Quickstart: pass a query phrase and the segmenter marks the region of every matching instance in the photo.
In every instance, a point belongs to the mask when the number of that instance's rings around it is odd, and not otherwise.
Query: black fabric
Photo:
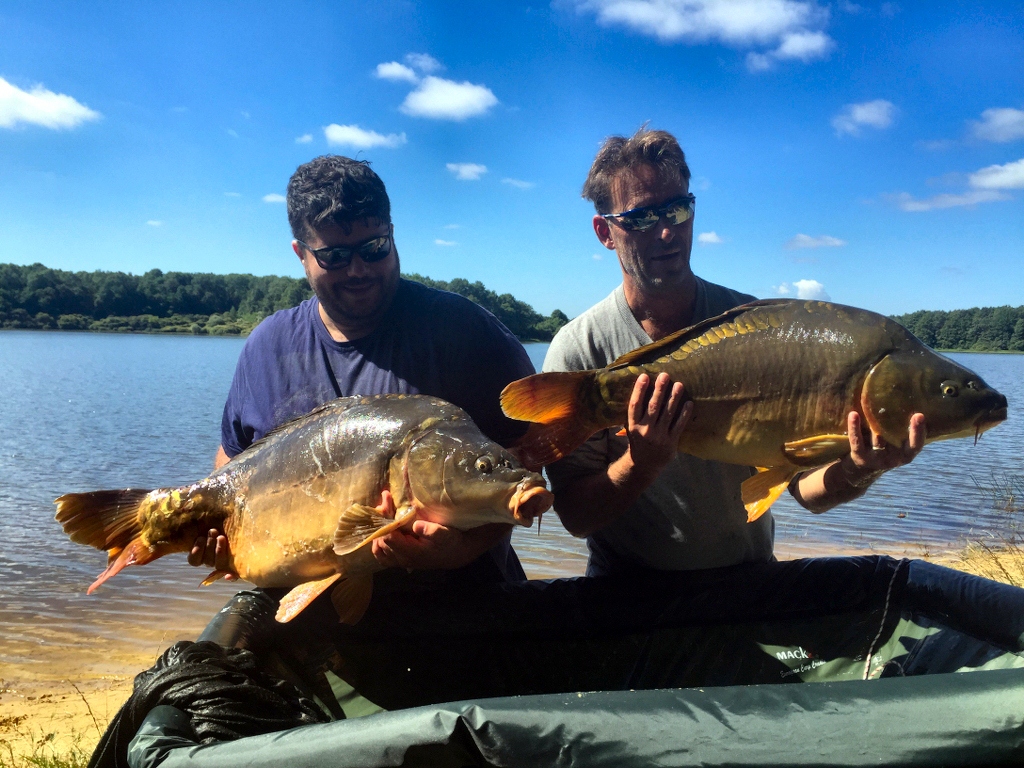
[[[88,768],[129,768],[126,750],[146,715],[158,705],[171,706],[185,713],[198,741],[205,744],[226,741],[330,720],[312,700],[303,696],[289,683],[272,677],[261,671],[257,657],[249,650],[222,647],[216,643],[182,641],[168,648],[151,668],[135,677],[133,693],[111,722],[91,758]]]

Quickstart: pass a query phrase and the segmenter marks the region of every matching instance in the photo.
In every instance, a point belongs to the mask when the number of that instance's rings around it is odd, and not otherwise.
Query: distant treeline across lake
[[[138,275],[115,272],[71,272],[52,269],[38,263],[30,265],[0,264],[0,328],[183,333],[225,335],[245,335],[270,313],[296,305],[313,294],[306,280],[288,277],[151,271]],[[434,280],[415,274],[404,274],[406,278],[465,296],[489,310],[523,341],[548,341],[568,319],[559,309],[546,317],[510,294],[497,294],[480,283],[457,278],[449,282]]]
[[[39,263],[27,266],[0,263],[0,328],[156,332],[227,335],[245,335],[272,312],[294,306],[312,294],[307,280],[288,277],[151,271],[138,275],[115,272],[70,272],[51,269]],[[938,349],[962,351],[1003,351],[1024,352],[1024,307],[1003,306],[944,311],[919,311],[893,317],[930,346]],[[465,296],[489,310],[523,341],[548,341],[569,318],[558,309],[545,317],[510,294],[497,294],[480,283],[458,278],[448,282],[407,273],[406,278]]]

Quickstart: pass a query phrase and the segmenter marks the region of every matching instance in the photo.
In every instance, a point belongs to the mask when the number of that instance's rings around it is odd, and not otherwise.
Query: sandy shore
[[[80,755],[84,764],[107,725],[130,694],[134,675],[152,665],[162,649],[179,639],[194,639],[196,634],[183,633],[159,638],[157,646],[149,639],[131,644],[132,650],[103,657],[103,664],[97,664],[96,650],[77,652],[74,645],[54,644],[33,653],[33,664],[0,671],[0,768],[24,765],[24,756]],[[908,551],[885,554],[929,560],[995,578],[993,574],[960,559],[959,553],[935,553]],[[819,549],[811,553],[802,547],[779,546],[781,560],[826,554]],[[844,550],[828,552],[829,555],[851,555],[880,554],[876,552]],[[544,578],[543,574],[531,572],[532,578]]]

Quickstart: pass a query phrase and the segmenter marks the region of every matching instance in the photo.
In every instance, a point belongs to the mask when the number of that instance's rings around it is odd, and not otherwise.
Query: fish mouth
[[[509,502],[509,510],[516,523],[531,528],[534,519],[539,517],[553,505],[554,495],[543,485],[532,484],[534,481],[526,480],[518,485]]]
[[[992,409],[981,415],[975,423],[977,435],[1007,420],[1008,414],[1008,407],[1004,400],[1004,405]]]

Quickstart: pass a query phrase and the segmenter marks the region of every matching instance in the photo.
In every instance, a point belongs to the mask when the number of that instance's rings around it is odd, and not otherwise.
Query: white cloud
[[[592,259],[598,261],[604,260],[603,259],[603,255],[599,253],[596,253],[592,254]]]
[[[527,190],[536,186],[534,182],[527,181],[511,178],[503,178],[501,182],[522,190]]]
[[[455,175],[456,179],[471,181],[479,180],[488,170],[486,166],[472,163],[447,163],[446,168]]]
[[[746,62],[752,71],[770,69],[777,60],[796,59],[806,62],[826,56],[835,43],[822,30],[828,21],[830,11],[809,0],[576,0],[579,10],[594,12],[602,25],[613,27],[625,26],[665,42],[682,42],[693,44],[715,42],[740,48],[771,47],[775,49],[750,53]]]
[[[988,189],[979,189],[960,194],[941,194],[925,199],[916,199],[908,193],[902,193],[888,197],[902,210],[909,212],[919,212],[956,207],[968,207],[982,203],[999,201],[1009,199],[1008,195],[999,191]]]
[[[1024,138],[1024,111],[1012,108],[993,108],[982,111],[981,121],[972,121],[972,132],[975,138],[987,141],[1004,143]]]
[[[377,65],[375,72],[377,78],[393,81],[405,81],[416,84],[419,79],[415,72],[410,68],[398,62],[393,62],[382,63]]]
[[[459,244],[454,241],[449,241],[441,239],[435,239],[435,244],[439,246],[456,246]]]
[[[226,133],[230,136],[234,138],[238,138],[239,134],[233,129],[226,129]]]
[[[411,116],[460,121],[464,119],[486,113],[489,109],[499,103],[493,92],[485,86],[464,82],[460,83],[432,76],[426,76],[415,90],[408,94],[400,108],[402,112]]]
[[[149,226],[154,227],[161,227],[164,222],[159,220],[149,220],[145,223]]]
[[[377,147],[394,148],[405,144],[407,140],[405,133],[383,135],[371,130],[365,130],[356,125],[347,125],[331,124],[323,129],[328,144],[338,146],[348,146],[360,149],[366,149]]]
[[[237,192],[225,192],[224,195],[228,197],[235,198],[240,198],[241,194]]]
[[[949,150],[955,146],[956,142],[946,139],[940,139],[936,140],[922,140],[915,142],[915,147],[923,150],[936,152]]]
[[[859,135],[862,127],[869,127],[879,129],[887,128],[891,125],[896,111],[895,105],[886,100],[880,99],[857,104],[847,104],[840,113],[833,117],[831,123],[835,129],[837,137],[846,134],[855,136]]]
[[[805,234],[798,234],[784,244],[787,249],[813,248],[830,247],[839,247],[847,245],[847,241],[842,240],[833,236],[823,235],[819,237],[812,237]]]
[[[969,181],[972,187],[985,190],[1008,189],[1024,189],[1024,157],[1022,159],[1002,165],[993,165],[979,170],[969,176]]]
[[[420,53],[410,53],[405,56],[405,60],[408,64],[425,73],[430,73],[441,70],[444,68],[440,62],[428,54]]]
[[[720,244],[725,241],[714,231],[711,231],[698,234],[698,242],[703,245]]]
[[[0,128],[13,128],[20,124],[29,124],[57,130],[75,128],[85,122],[100,119],[102,114],[87,107],[68,95],[55,93],[38,84],[29,91],[22,90],[0,77]]]
[[[453,230],[461,228],[461,225],[456,223],[452,223],[454,224],[449,224],[444,226],[443,229]]]
[[[307,144],[312,142],[313,138],[312,134],[307,133],[297,137],[295,140],[295,143],[300,144]]]
[[[795,298],[803,300],[810,300],[831,301],[830,297],[821,283],[815,280],[804,279],[798,280],[791,284],[785,282],[778,286],[774,287],[774,291],[780,296],[785,297],[795,295]]]
[[[285,203],[287,198],[283,195],[275,193],[271,193],[263,196],[262,198],[263,202],[270,203]]]

